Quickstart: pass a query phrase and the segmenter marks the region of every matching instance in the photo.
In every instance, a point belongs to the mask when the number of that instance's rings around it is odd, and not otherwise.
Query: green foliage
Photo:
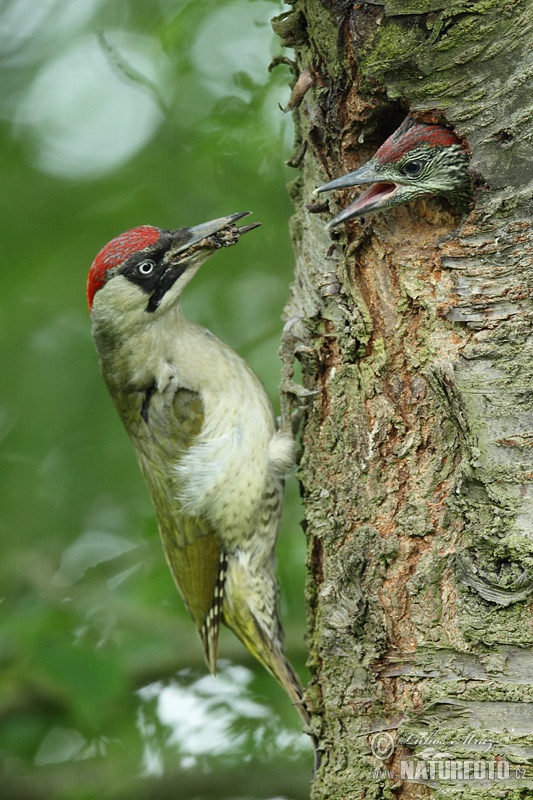
[[[275,400],[280,372],[276,354],[281,328],[280,318],[293,268],[286,222],[291,211],[284,184],[291,174],[282,161],[290,155],[291,123],[277,108],[288,99],[286,68],[267,73],[268,61],[277,52],[268,19],[279,11],[279,2],[235,0],[145,3],[138,0],[46,0],[9,0],[0,8],[1,86],[0,160],[2,175],[2,298],[0,302],[0,341],[3,375],[0,397],[1,481],[0,533],[2,537],[0,643],[0,778],[6,798],[133,798],[175,796],[177,781],[181,798],[223,796],[205,776],[214,771],[231,797],[263,796],[258,772],[275,764],[262,784],[275,795],[306,796],[312,757],[297,716],[271,678],[261,673],[231,636],[223,637],[221,654],[247,666],[231,692],[233,665],[226,664],[218,681],[205,676],[200,646],[165,565],[149,500],[132,451],[99,375],[84,295],[87,270],[100,247],[117,233],[142,222],[170,228],[194,224],[236,211],[251,210],[264,225],[229,252],[221,252],[200,273],[186,296],[186,313],[213,330],[249,360]],[[295,486],[290,487],[280,550],[283,608],[292,659],[303,663],[303,537],[298,530],[299,510]],[[165,719],[160,698],[164,689],[220,737],[194,749],[179,735],[184,716]],[[209,700],[192,686],[207,680]],[[239,714],[231,712],[240,697]]]

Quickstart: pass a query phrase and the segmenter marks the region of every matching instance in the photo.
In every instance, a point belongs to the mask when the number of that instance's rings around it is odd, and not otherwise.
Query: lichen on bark
[[[294,108],[297,136],[295,153],[304,153],[299,176],[292,185],[295,277],[286,311],[305,343],[299,350],[305,387],[319,392],[309,404],[299,473],[305,505],[309,553],[310,664],[313,677],[308,693],[325,756],[313,787],[313,798],[448,798],[529,797],[532,791],[533,729],[532,543],[533,533],[533,337],[531,293],[533,266],[531,122],[526,88],[533,72],[533,5],[532,1],[390,0],[356,3],[297,0],[284,18],[284,43],[294,47],[297,66],[312,78]],[[328,234],[323,226],[337,208],[311,199],[314,187],[365,162],[409,112],[452,126],[470,148],[475,205],[466,219],[432,198],[348,224],[340,233]],[[406,778],[401,764],[432,760],[506,762],[516,771],[504,780],[430,780],[423,769]],[[373,735],[390,734],[395,748],[386,759],[376,756]],[[336,198],[344,206],[350,194]]]

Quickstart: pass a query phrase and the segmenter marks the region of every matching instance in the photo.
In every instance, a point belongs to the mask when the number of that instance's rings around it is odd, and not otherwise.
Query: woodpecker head
[[[468,171],[469,157],[460,140],[452,131],[442,126],[422,123],[408,116],[402,124],[382,145],[371,160],[355,171],[331,181],[316,189],[316,193],[369,183],[373,184],[328,224],[327,228],[333,228],[350,219],[389,208],[417,198],[433,194],[446,197],[460,212],[466,212],[471,198],[471,180]]]
[[[103,323],[109,328],[117,327],[129,327],[137,322],[150,322],[178,302],[184,288],[200,267],[217,249],[235,244],[243,233],[257,227],[259,223],[238,227],[233,223],[252,212],[234,214],[195,226],[170,231],[147,225],[131,229],[113,239],[97,255],[90,269],[87,286],[88,301],[94,324]]]

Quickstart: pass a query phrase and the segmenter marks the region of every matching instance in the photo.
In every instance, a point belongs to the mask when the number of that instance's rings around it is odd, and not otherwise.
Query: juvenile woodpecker
[[[451,130],[439,125],[421,123],[408,116],[400,126],[384,143],[370,160],[358,169],[317,188],[316,193],[369,183],[373,185],[360,194],[357,199],[330,221],[326,228],[331,229],[350,219],[396,206],[411,200],[432,194],[445,197],[459,212],[466,213],[471,199],[471,179],[468,171],[469,157],[460,140]]]
[[[306,723],[310,722],[298,678],[284,654],[278,600],[274,550],[282,508],[284,477],[293,464],[292,435],[278,431],[272,406],[258,378],[235,352],[204,328],[184,318],[180,305],[181,293],[203,263],[219,248],[231,246],[258,224],[236,227],[235,222],[250,213],[238,213],[189,228],[165,230],[147,225],[131,229],[112,240],[99,252],[90,269],[87,292],[94,336],[103,377],[134,446],[152,498],[166,558],[180,594],[200,634],[209,670],[216,674],[219,627],[222,620],[285,689]]]

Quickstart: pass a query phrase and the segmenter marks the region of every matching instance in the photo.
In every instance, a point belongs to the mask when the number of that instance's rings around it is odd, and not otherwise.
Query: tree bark
[[[533,675],[532,594],[533,488],[533,334],[531,292],[533,270],[531,81],[533,68],[533,2],[529,0],[374,0],[370,2],[295,0],[290,11],[272,21],[274,30],[295,53],[297,80],[288,106],[297,122],[294,164],[302,170],[290,189],[295,206],[292,228],[296,265],[287,315],[307,389],[319,392],[308,403],[299,476],[306,508],[311,685],[307,693],[324,756],[313,786],[313,798],[451,798],[533,797]],[[364,163],[410,111],[425,122],[441,122],[453,128],[470,149],[475,198],[471,212],[463,219],[440,199],[423,200],[351,223],[331,235],[323,227],[354,192],[318,202],[311,197],[313,188]]]

